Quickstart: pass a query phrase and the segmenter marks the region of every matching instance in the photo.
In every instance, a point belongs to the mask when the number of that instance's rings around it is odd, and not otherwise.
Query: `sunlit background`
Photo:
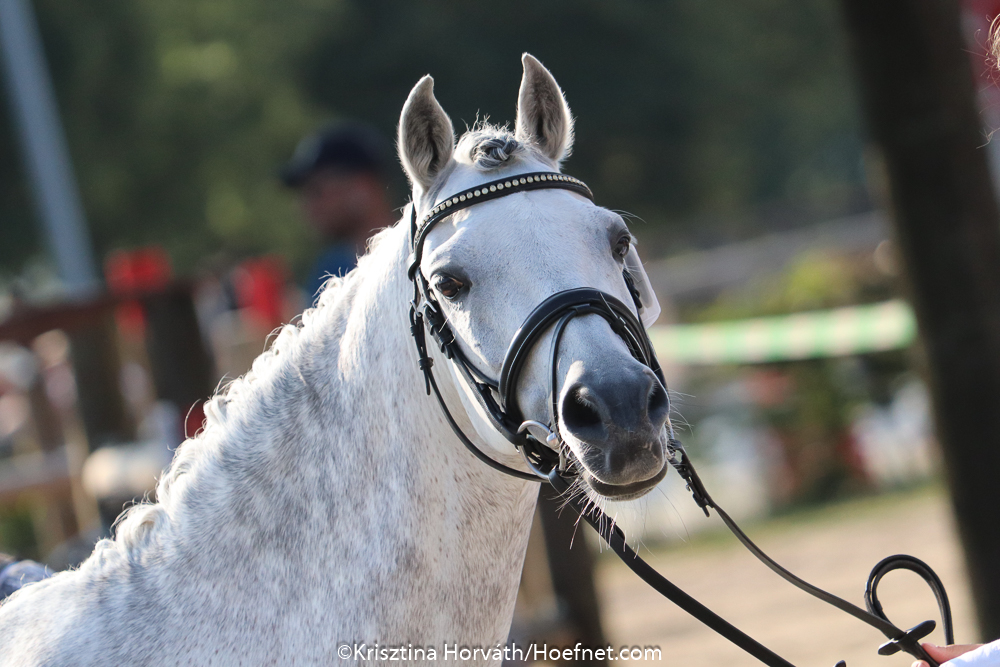
[[[757,527],[797,567],[856,601],[868,567],[885,554],[926,547],[954,593],[965,640],[977,638],[961,561],[947,506],[916,327],[891,235],[881,158],[867,140],[838,3],[831,0],[616,2],[545,1],[494,3],[315,0],[262,1],[104,0],[82,3],[35,0],[34,8],[96,264],[104,285],[96,296],[69,299],[35,207],[10,88],[0,88],[0,403],[0,550],[65,568],[79,562],[125,504],[150,493],[173,448],[200,426],[200,403],[223,379],[244,373],[274,327],[300,312],[318,241],[278,174],[301,138],[330,120],[360,118],[392,138],[402,103],[420,75],[433,74],[436,95],[459,129],[480,119],[512,123],[524,50],[538,57],[559,80],[576,119],[576,148],[563,169],[589,183],[601,205],[626,213],[664,312],[651,334],[670,382],[679,432],[717,499],[737,518]],[[752,596],[768,575],[738,557],[672,476],[637,508],[616,508],[632,539],[668,570],[676,563],[693,589],[717,582],[703,594],[725,608],[727,591],[750,582]],[[594,541],[601,633],[615,644],[656,643],[690,665],[751,660],[709,649],[719,643],[642,590]],[[539,536],[531,544],[514,629],[517,639],[579,637]],[[979,82],[984,136],[1000,125],[984,42],[995,3],[969,1],[964,9],[969,65]],[[779,632],[774,639],[807,660],[837,660],[855,627],[848,625],[829,638],[822,652]],[[385,183],[393,208],[407,203],[407,184],[395,162]],[[733,582],[697,567],[712,558]],[[917,597],[920,619],[933,615],[930,598]],[[876,639],[865,636],[857,650],[870,658]],[[812,549],[827,554],[820,566],[800,555]],[[924,529],[933,540],[908,539]]]

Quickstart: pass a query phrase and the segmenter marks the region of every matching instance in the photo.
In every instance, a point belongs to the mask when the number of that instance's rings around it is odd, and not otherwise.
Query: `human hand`
[[[929,655],[940,664],[942,664],[950,660],[982,646],[981,644],[956,645],[952,645],[941,647],[927,643],[923,643],[922,646]],[[921,660],[914,661],[911,667],[929,667],[928,662]]]

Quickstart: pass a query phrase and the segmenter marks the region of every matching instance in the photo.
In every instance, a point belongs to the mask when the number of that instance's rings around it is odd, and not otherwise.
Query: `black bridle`
[[[445,315],[420,267],[425,239],[434,225],[460,209],[515,193],[541,189],[566,189],[593,201],[591,190],[579,179],[555,172],[532,172],[492,181],[445,198],[418,220],[415,203],[411,208],[411,255],[407,274],[415,287],[409,313],[411,333],[416,343],[419,367],[424,375],[427,394],[434,393],[453,431],[474,456],[494,469],[525,481],[546,481],[561,495],[569,489],[575,473],[558,435],[556,398],[558,394],[557,361],[562,332],[573,317],[595,314],[604,318],[637,360],[651,369],[665,389],[666,383],[647,334],[636,314],[643,308],[640,295],[627,268],[622,273],[636,312],[610,294],[591,288],[568,289],[548,297],[533,310],[515,334],[507,350],[498,381],[488,377],[465,356],[447,322]],[[709,495],[681,444],[675,439],[671,428],[666,446],[667,462],[678,472],[707,517],[713,508],[739,541],[775,573],[802,590],[876,628],[889,639],[877,651],[883,656],[902,651],[938,667],[918,641],[935,629],[935,621],[926,621],[905,632],[889,622],[877,598],[877,585],[889,571],[906,568],[920,575],[930,586],[938,602],[947,643],[954,643],[950,607],[942,582],[928,565],[910,556],[896,555],[882,560],[872,571],[865,590],[866,611],[797,577],[767,556]],[[569,496],[568,501],[598,533],[626,565],[657,591],[720,634],[770,667],[794,667],[789,663],[692,598],[653,569],[628,546],[623,532],[599,509],[588,505],[584,495]],[[429,331],[445,356],[454,364],[471,388],[493,427],[515,446],[532,472],[524,472],[495,461],[470,440],[455,421],[440,392],[432,370],[433,360],[428,354],[425,331]],[[551,421],[547,424],[525,419],[516,398],[517,382],[529,354],[550,327],[553,332],[551,347]],[[546,432],[540,440],[532,433],[532,426]]]
[[[567,473],[567,463],[551,445],[557,442],[555,418],[558,391],[555,364],[562,333],[571,318],[596,313],[604,318],[616,334],[624,340],[631,354],[654,371],[661,383],[665,382],[644,327],[632,310],[612,295],[590,288],[571,289],[554,294],[537,306],[517,331],[507,350],[498,381],[494,380],[481,371],[466,357],[446,321],[444,313],[420,267],[426,236],[436,224],[458,210],[517,192],[554,188],[569,190],[594,201],[592,193],[583,182],[573,177],[553,172],[532,172],[490,182],[448,197],[429,211],[418,224],[415,205],[411,213],[412,252],[407,273],[414,286],[414,295],[410,305],[410,327],[417,346],[420,369],[424,372],[426,391],[436,396],[452,428],[466,447],[484,463],[504,473],[526,480],[537,481],[555,467]],[[446,358],[450,359],[471,388],[493,427],[515,446],[532,472],[526,473],[500,463],[485,455],[459,428],[441,395],[432,371],[433,360],[428,354],[425,331],[430,332]],[[528,356],[541,337],[553,325],[551,400],[553,404],[552,421],[548,424],[525,420],[516,397],[518,382]],[[640,296],[626,268],[623,277],[637,312],[641,307]],[[527,429],[533,423],[548,432],[541,442]]]

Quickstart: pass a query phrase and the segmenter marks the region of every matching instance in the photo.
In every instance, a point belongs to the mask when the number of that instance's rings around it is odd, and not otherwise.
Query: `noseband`
[[[515,334],[505,355],[499,379],[494,381],[477,368],[462,351],[420,267],[425,239],[437,223],[459,210],[511,194],[542,189],[566,189],[593,201],[591,190],[579,179],[555,172],[534,172],[492,181],[448,197],[425,214],[418,224],[415,204],[411,208],[411,253],[407,275],[415,287],[409,313],[411,333],[417,347],[419,367],[424,375],[427,394],[434,393],[453,431],[470,452],[493,469],[526,481],[547,481],[560,494],[568,490],[573,473],[562,451],[557,422],[558,394],[557,360],[560,341],[567,324],[575,317],[593,314],[601,316],[639,362],[650,368],[665,389],[666,383],[644,326],[630,308],[610,294],[588,287],[561,291],[545,299],[531,312]],[[902,650],[934,667],[939,667],[918,642],[935,628],[935,621],[926,621],[905,632],[889,622],[877,597],[877,585],[889,571],[906,568],[920,575],[931,587],[941,612],[947,644],[954,643],[950,608],[943,584],[930,567],[912,556],[897,555],[884,559],[872,570],[865,592],[866,611],[805,581],[779,565],[762,551],[709,495],[671,428],[666,448],[667,461],[678,472],[707,517],[713,508],[740,542],[775,573],[802,590],[881,631],[889,640],[878,649],[879,655],[891,655]],[[699,620],[770,667],[795,667],[768,649],[682,591],[648,565],[628,546],[623,532],[598,508],[586,506],[586,495],[567,498],[587,522],[591,524],[627,566],[660,593]],[[440,392],[432,370],[433,360],[428,354],[425,331],[429,331],[443,353],[463,375],[491,423],[519,451],[532,473],[517,470],[492,459],[469,439],[455,421]],[[551,380],[551,420],[547,423],[525,419],[516,397],[517,383],[529,355],[549,328],[553,330],[550,358]],[[642,308],[641,297],[627,268],[622,274],[637,314]],[[531,431],[532,426],[546,432],[541,441]]]

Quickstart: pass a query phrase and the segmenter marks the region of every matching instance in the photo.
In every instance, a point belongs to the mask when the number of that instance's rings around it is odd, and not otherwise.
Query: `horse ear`
[[[433,94],[433,78],[427,74],[412,89],[402,110],[398,133],[398,150],[402,164],[412,184],[424,190],[428,189],[451,158],[454,148],[454,131],[451,121]]]
[[[519,91],[515,137],[520,141],[533,143],[548,157],[557,164],[567,157],[571,151],[573,140],[573,121],[569,108],[559,87],[551,73],[535,58],[527,53],[522,54],[523,76]]]

